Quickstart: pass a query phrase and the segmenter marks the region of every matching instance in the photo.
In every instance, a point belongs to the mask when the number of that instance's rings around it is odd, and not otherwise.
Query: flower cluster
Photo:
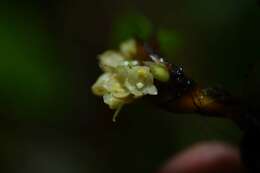
[[[141,97],[145,95],[157,95],[158,92],[156,87],[154,84],[154,79],[158,79],[162,81],[168,80],[169,76],[167,71],[162,64],[158,64],[151,62],[141,62],[137,60],[137,45],[136,40],[132,39],[122,43],[119,50],[109,50],[100,55],[99,56],[99,66],[104,72],[97,80],[92,87],[92,90],[95,95],[102,96],[105,103],[112,109],[117,109],[116,114],[124,104],[132,102],[133,100]]]
[[[148,94],[153,95],[157,95],[157,89],[154,84],[153,76],[149,67],[144,65],[140,65],[140,61],[134,60],[133,55],[135,55],[136,49],[136,45],[134,40],[129,40],[123,43],[120,47],[120,51],[109,50],[105,52],[99,56],[99,64],[104,73],[100,76],[92,87],[93,93],[99,96],[103,96],[104,102],[109,105],[110,109],[115,109],[119,108],[123,104],[131,102],[133,99],[141,97]]]

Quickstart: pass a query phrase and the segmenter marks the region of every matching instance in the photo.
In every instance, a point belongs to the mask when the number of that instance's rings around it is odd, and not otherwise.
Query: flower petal
[[[130,39],[126,41],[122,43],[121,42],[120,49],[121,53],[125,56],[129,58],[132,58],[135,54],[136,56],[137,50],[137,44],[135,40],[134,39]]]
[[[116,67],[120,65],[124,62],[125,58],[123,55],[118,52],[110,50],[109,50],[105,52],[99,56],[100,64],[99,64],[102,70],[106,72],[112,72]]]
[[[108,92],[107,90],[107,86],[106,86],[108,81],[112,78],[112,74],[110,73],[105,73],[101,75],[97,80],[92,87],[92,90],[95,95],[102,96]]]
[[[124,101],[120,99],[115,97],[111,94],[106,94],[103,96],[104,104],[105,102],[108,106],[109,104],[110,109],[116,109],[122,105],[123,103],[124,105]]]

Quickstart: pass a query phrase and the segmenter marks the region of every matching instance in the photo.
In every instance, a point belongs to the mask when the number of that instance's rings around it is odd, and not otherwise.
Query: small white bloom
[[[137,52],[137,44],[135,40],[133,39],[131,39],[126,41],[122,43],[121,42],[120,48],[120,52],[125,56],[128,58],[132,58]]]
[[[101,75],[93,85],[92,88],[93,93],[99,96],[102,96],[108,92],[106,86],[107,86],[106,83],[112,78],[112,74],[110,73],[105,73]]]
[[[128,75],[125,81],[125,86],[129,91],[132,94],[136,97],[139,97],[148,94],[152,95],[156,95],[157,94],[157,90],[153,83],[153,77],[150,71],[149,67],[143,66],[135,66],[129,69],[128,70]]]
[[[105,52],[99,56],[99,60],[100,62],[99,64],[102,70],[106,72],[112,72],[117,66],[122,64],[123,62],[124,64],[125,58],[121,53],[115,51],[109,50]]]
[[[119,81],[117,78],[116,74],[108,73],[103,73],[105,74],[101,75],[92,87],[92,89],[93,93],[97,95],[102,96],[108,93],[110,93],[115,97],[120,98],[124,98],[128,96],[130,94],[123,86]]]

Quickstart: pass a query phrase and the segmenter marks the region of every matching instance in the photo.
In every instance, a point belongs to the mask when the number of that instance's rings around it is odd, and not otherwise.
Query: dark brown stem
[[[150,45],[151,44],[144,43],[138,40],[138,53],[137,57],[139,57],[141,61],[159,61],[163,60],[163,62],[168,68],[170,75],[170,79],[168,82],[164,82],[156,81],[156,85],[159,91],[159,96],[151,98],[156,104],[172,113],[176,112],[183,113],[198,113],[205,116],[212,116],[231,119],[235,122],[242,128],[249,126],[252,122],[244,105],[240,101],[240,100],[232,96],[227,92],[220,88],[206,88],[199,85],[193,80],[185,74],[183,68],[167,62],[165,60],[156,50],[158,49],[158,45],[154,44]]]

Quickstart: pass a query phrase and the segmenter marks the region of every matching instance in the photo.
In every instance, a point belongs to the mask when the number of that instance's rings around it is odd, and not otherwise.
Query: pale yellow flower
[[[92,87],[92,89],[93,93],[99,96],[103,96],[104,102],[109,105],[109,106],[111,109],[115,109],[120,105],[126,102],[127,102],[127,98],[129,95],[130,94],[123,86],[119,81],[116,76],[116,74],[109,73],[105,73],[99,77]]]
[[[158,76],[161,78],[162,74],[164,74],[164,69],[160,65],[160,69],[154,69],[156,66],[137,61],[134,57],[137,51],[137,44],[135,40],[132,39],[125,42],[120,45],[120,51],[109,50],[105,52],[99,56],[99,63],[100,67],[104,72],[97,80],[92,87],[93,93],[99,96],[103,96],[104,103],[105,103],[112,109],[117,109],[113,121],[123,105],[132,101],[145,95],[157,95],[158,93],[156,86],[154,84],[154,78]],[[162,78],[165,80],[168,78]]]
[[[106,72],[111,72],[118,66],[122,64],[123,64],[123,63],[125,59],[125,57],[119,52],[111,50],[109,50],[103,53],[104,54],[99,55],[99,65],[102,70]]]
[[[118,98],[122,98],[127,97],[130,93],[123,87],[122,82],[121,84],[117,78],[117,75],[112,73],[103,73],[94,84],[92,87],[92,90],[94,94],[101,96],[105,95],[107,93],[112,93],[113,96]]]
[[[153,76],[151,72],[150,71],[149,67],[143,66],[133,66],[135,67],[127,68],[127,77],[125,77],[124,85],[128,90],[130,93],[134,95],[134,97],[140,97],[144,95],[157,95],[157,90],[153,83]]]
[[[122,43],[121,42],[120,48],[120,52],[125,56],[129,58],[130,58],[136,55],[137,51],[137,44],[136,40],[132,39],[130,39],[126,41]]]

